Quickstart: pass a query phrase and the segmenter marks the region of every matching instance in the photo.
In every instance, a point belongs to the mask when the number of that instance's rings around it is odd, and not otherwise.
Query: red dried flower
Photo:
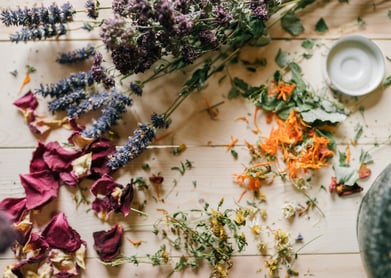
[[[104,219],[109,213],[114,212],[122,212],[125,216],[129,215],[131,203],[133,199],[133,185],[134,184],[130,183],[124,186],[115,182],[111,176],[105,174],[99,179],[91,186],[91,192],[96,198],[92,204],[92,209],[97,213]]]
[[[59,186],[59,182],[48,169],[36,172],[20,175],[20,179],[23,187],[24,187],[26,195],[26,208],[29,210],[38,208],[44,205],[52,199],[57,197]]]
[[[102,261],[107,262],[112,260],[116,258],[120,253],[120,249],[122,242],[122,238],[123,230],[121,226],[118,224],[108,231],[99,231],[93,233],[94,243],[94,248],[97,253]]]
[[[46,226],[41,235],[49,243],[50,247],[59,249],[65,252],[74,252],[80,248],[82,241],[79,234],[70,226],[64,213],[59,213],[55,216],[54,216],[47,226]]]
[[[23,217],[27,211],[26,204],[26,199],[27,198],[24,197],[20,198],[7,198],[1,201],[0,204],[0,210],[2,210],[7,213],[10,219],[10,221],[16,223],[22,220]]]

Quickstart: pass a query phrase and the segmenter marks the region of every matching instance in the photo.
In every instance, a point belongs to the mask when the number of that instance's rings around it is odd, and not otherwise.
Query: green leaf
[[[359,15],[357,18],[357,23],[359,27],[363,27],[367,24],[366,23]]]
[[[361,151],[359,159],[360,163],[362,163],[367,164],[372,163],[374,162],[372,157],[368,151],[364,151],[362,148]]]
[[[383,84],[384,87],[387,87],[391,85],[391,75],[389,76],[388,76],[384,79]]]
[[[349,186],[353,186],[359,179],[359,175],[357,169],[353,167],[336,167],[334,168],[335,172],[335,175],[337,179],[337,183],[340,184],[348,185]]]
[[[312,123],[319,122],[326,123],[330,123],[334,124],[339,123],[345,120],[346,119],[346,115],[338,112],[327,112],[320,108],[315,108],[310,110],[301,112],[301,115],[304,121],[311,124]]]
[[[311,39],[307,39],[303,41],[301,45],[303,48],[308,49],[312,49],[314,47],[315,43],[315,41]]]
[[[349,3],[349,0],[339,0],[340,3]]]
[[[388,18],[391,19],[391,10],[389,10],[387,16],[388,14]]]
[[[286,67],[289,63],[289,53],[281,50],[282,49],[279,49],[277,54],[275,58],[275,61],[279,67]]]
[[[322,18],[320,18],[317,22],[315,26],[315,30],[318,32],[323,33],[327,31],[328,31],[328,27],[324,19]]]
[[[315,2],[315,0],[302,0],[297,4],[296,9],[302,9],[311,4]]]
[[[290,11],[284,15],[281,19],[281,25],[283,29],[292,35],[298,35],[304,32],[304,28],[299,17],[292,11]]]

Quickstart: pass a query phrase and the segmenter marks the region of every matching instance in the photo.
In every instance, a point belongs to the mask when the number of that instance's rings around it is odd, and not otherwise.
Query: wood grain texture
[[[245,141],[255,143],[261,135],[267,136],[272,126],[265,123],[265,114],[259,113],[257,119],[261,132],[258,136],[253,133],[254,106],[246,101],[227,98],[230,83],[224,72],[212,78],[204,90],[193,95],[174,114],[169,136],[153,144],[142,156],[116,173],[115,178],[119,183],[126,183],[132,178],[161,173],[165,179],[160,196],[153,190],[136,193],[136,204],[147,200],[145,211],[151,215],[149,220],[132,213],[129,217],[112,219],[107,223],[102,223],[84,204],[75,209],[74,189],[62,187],[59,199],[47,204],[38,223],[43,227],[54,212],[65,211],[70,223],[88,243],[87,271],[81,277],[166,277],[170,268],[145,265],[135,266],[128,264],[115,268],[101,265],[93,248],[92,232],[109,228],[112,223],[119,221],[129,228],[125,237],[144,242],[139,248],[124,243],[122,253],[142,255],[157,249],[160,243],[151,232],[151,226],[140,228],[138,224],[152,224],[154,219],[161,216],[160,208],[170,212],[195,208],[202,208],[205,203],[215,204],[224,196],[226,207],[234,207],[242,191],[232,180],[232,174],[241,172],[251,159],[245,147]],[[391,119],[389,111],[391,100],[391,87],[385,88],[381,87],[367,96],[354,99],[337,96],[352,111],[347,120],[335,129],[335,135],[341,151],[351,143],[359,126],[363,127],[364,132],[357,145],[351,146],[353,160],[357,161],[361,149],[370,150],[375,162],[371,165],[372,175],[362,183],[363,193],[344,198],[332,196],[322,188],[329,186],[332,168],[321,170],[312,178],[310,195],[316,198],[324,216],[315,209],[303,216],[288,222],[282,215],[281,207],[287,202],[304,203],[306,199],[290,185],[278,180],[271,186],[266,186],[261,190],[267,195],[267,202],[261,205],[269,212],[265,225],[286,229],[294,236],[302,234],[305,242],[294,245],[298,249],[308,242],[300,252],[296,267],[300,272],[300,277],[353,277],[362,278],[366,277],[360,257],[356,239],[356,216],[361,199],[375,178],[390,160],[391,154],[389,140],[391,133]],[[88,61],[77,68],[59,65],[54,62],[58,52],[70,50],[90,43],[99,44],[97,32],[88,33],[78,30],[67,36],[58,40],[12,44],[8,40],[9,34],[17,29],[0,28],[1,94],[0,109],[0,198],[24,196],[24,191],[19,180],[19,175],[28,172],[31,155],[39,140],[46,142],[57,140],[64,144],[71,132],[67,130],[56,130],[44,137],[35,137],[28,129],[21,114],[12,103],[29,89],[33,90],[44,84],[58,81],[73,72],[86,69],[91,65]],[[310,53],[311,59],[300,59],[305,79],[315,91],[332,96],[323,79],[324,58],[330,45],[341,36],[349,34],[362,34],[371,38],[378,44],[385,56],[391,56],[391,19],[387,17],[391,7],[391,2],[384,0],[365,1],[351,0],[347,5],[334,1],[320,1],[300,13],[306,31],[298,37],[293,37],[282,31],[279,24],[273,25],[270,32],[273,42],[264,48],[244,48],[241,53],[242,60],[251,61],[261,58],[267,58],[267,67],[259,67],[255,72],[247,71],[242,62],[229,68],[230,76],[238,76],[255,86],[271,78],[277,67],[273,61],[279,49],[290,52],[298,57],[308,51],[301,47],[303,39],[316,39],[316,46]],[[174,99],[186,76],[180,73],[147,85],[145,97],[138,98],[123,120],[114,129],[121,137],[115,142],[122,145],[139,122],[147,121],[151,112],[163,112]],[[248,229],[246,233],[250,242],[243,256],[236,256],[230,277],[264,277],[267,273],[257,271],[265,266],[257,251],[256,243]],[[0,8],[21,7],[32,5],[51,4],[52,0],[0,0]],[[182,175],[171,169],[186,159],[194,162],[194,168]],[[34,66],[38,70],[31,75],[32,80],[21,93],[19,89],[25,75],[26,65]],[[239,159],[235,160],[225,149],[232,136],[239,139],[236,149]],[[222,102],[217,119],[212,119],[205,110],[207,101],[211,105]],[[321,35],[313,29],[320,16],[328,23],[329,31]],[[171,277],[209,277],[208,267],[204,267],[199,273],[185,272]],[[0,256],[0,269],[15,261],[12,252]],[[187,150],[179,156],[172,155],[172,150],[179,144],[187,144]],[[43,100],[38,108],[39,113],[49,114]],[[145,162],[151,166],[152,172],[146,172],[140,168]],[[252,195],[248,192],[240,202],[253,201]],[[386,60],[386,76],[391,75],[391,63]],[[236,120],[240,116],[247,116],[250,120],[249,124]],[[78,9],[82,9],[83,1],[70,1]],[[357,25],[358,16],[365,22],[364,28]],[[112,1],[104,0],[100,4],[109,6]],[[9,73],[16,70],[19,74],[15,77]],[[75,24],[86,19],[81,15]]]

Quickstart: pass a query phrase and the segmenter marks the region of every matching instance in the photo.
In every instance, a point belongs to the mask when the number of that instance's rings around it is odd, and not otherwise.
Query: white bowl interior
[[[330,86],[334,89],[348,95],[357,96],[363,95],[371,92],[377,88],[384,78],[385,64],[384,55],[378,46],[373,42],[367,38],[359,35],[353,35],[351,36],[343,37],[333,44],[326,58],[326,74]]]

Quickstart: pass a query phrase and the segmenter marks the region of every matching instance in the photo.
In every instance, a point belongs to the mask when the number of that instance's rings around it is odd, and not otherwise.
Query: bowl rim
[[[385,59],[382,51],[378,45],[373,41],[367,37],[362,35],[354,34],[341,37],[334,42],[329,49],[324,64],[324,75],[327,83],[333,90],[337,91],[346,95],[355,96],[360,96],[368,94],[372,92],[379,87],[383,80],[385,75]],[[345,88],[340,86],[335,82],[331,78],[329,73],[328,66],[331,56],[336,54],[332,52],[342,44],[350,43],[352,42],[358,43],[364,46],[372,53],[376,60],[378,66],[377,68],[380,73],[378,77],[370,81],[373,83],[366,89],[349,90]]]

